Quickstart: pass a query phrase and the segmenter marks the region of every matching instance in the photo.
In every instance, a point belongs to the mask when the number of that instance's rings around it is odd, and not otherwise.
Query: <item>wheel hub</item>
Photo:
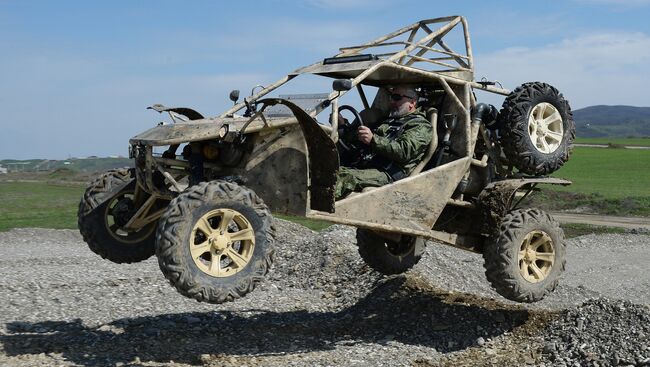
[[[563,139],[564,130],[562,117],[557,108],[551,104],[544,102],[534,106],[530,113],[528,123],[528,130],[530,138],[536,149],[541,152],[547,154],[555,152],[559,147]]]
[[[128,197],[124,197],[118,201],[112,209],[112,213],[114,220],[117,225],[121,227],[125,225],[133,216],[135,212],[133,200]]]
[[[552,270],[555,260],[555,247],[552,238],[545,232],[540,230],[536,230],[528,233],[522,242],[518,256],[518,260],[520,273],[524,279],[532,283],[536,283],[545,280]]]
[[[221,234],[216,234],[218,235],[213,235],[209,237],[208,241],[212,247],[213,250],[218,251],[222,251],[228,247],[228,246],[231,242],[228,236]]]
[[[210,211],[199,218],[192,230],[189,246],[191,255],[195,264],[202,272],[215,277],[225,277],[233,275],[245,268],[250,262],[254,251],[255,241],[255,235],[253,227],[243,214],[231,209],[224,208]]]
[[[131,220],[137,211],[133,199],[134,195],[134,191],[124,191],[111,198],[105,206],[104,217],[104,224],[109,234],[121,243],[137,245],[145,238],[155,231],[156,227],[156,221],[152,222],[138,229],[132,229],[126,228],[127,223]]]

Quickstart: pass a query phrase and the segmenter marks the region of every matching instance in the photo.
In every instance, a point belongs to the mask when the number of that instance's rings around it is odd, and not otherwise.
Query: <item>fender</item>
[[[484,216],[486,228],[489,231],[495,230],[498,226],[500,219],[509,211],[513,208],[513,203],[516,192],[522,189],[531,190],[539,184],[569,185],[573,182],[560,178],[544,177],[542,178],[532,178],[510,179],[493,182],[487,185],[479,195],[479,208]]]
[[[314,118],[297,105],[287,100],[278,98],[267,98],[255,102],[259,104],[264,104],[263,109],[269,106],[280,104],[284,105],[292,111],[300,126],[306,141],[308,152],[309,177],[310,209],[333,213],[335,210],[335,200],[334,191],[337,179],[336,175],[340,165],[338,153],[336,146],[330,137]]]
[[[146,108],[151,109],[156,111],[160,113],[165,112],[173,112],[185,116],[190,120],[195,120],[204,119],[204,116],[198,112],[190,108],[182,107],[172,108],[168,108],[160,104],[155,104],[152,106]]]

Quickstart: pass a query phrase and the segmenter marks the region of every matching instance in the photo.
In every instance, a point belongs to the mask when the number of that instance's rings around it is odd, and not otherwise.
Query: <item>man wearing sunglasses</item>
[[[336,200],[343,198],[353,191],[360,191],[366,187],[379,187],[406,177],[423,158],[431,142],[432,136],[432,125],[417,107],[418,95],[415,89],[411,86],[402,85],[393,88],[390,95],[390,109],[389,118],[374,129],[364,126],[358,128],[356,137],[369,152],[370,159],[364,160],[356,168],[340,167],[335,192]]]

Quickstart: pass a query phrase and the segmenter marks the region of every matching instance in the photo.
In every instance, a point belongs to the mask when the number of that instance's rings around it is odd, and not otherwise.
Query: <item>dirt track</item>
[[[643,229],[650,230],[650,218],[634,217],[624,217],[600,215],[588,214],[580,214],[561,212],[552,212],[551,215],[561,223],[572,223],[587,224],[597,226],[616,227],[632,229]]]
[[[568,240],[566,272],[556,292],[538,304],[522,305],[507,301],[492,291],[484,277],[481,256],[441,245],[430,244],[422,261],[404,276],[386,278],[368,270],[356,254],[353,229],[337,225],[318,234],[293,223],[279,221],[278,259],[268,281],[244,299],[221,305],[201,304],[183,297],[166,283],[154,258],[131,266],[111,264],[90,252],[76,231],[24,229],[0,233],[0,366],[197,366],[330,366],[547,365],[590,365],[589,360],[626,363],[640,366],[650,362],[650,274],[646,269],[650,259],[650,235],[591,235]],[[599,340],[603,335],[616,337]]]
[[[573,146],[578,147],[584,147],[603,148],[610,148],[610,145],[606,144],[573,144]],[[622,148],[629,149],[646,150],[650,149],[650,147],[648,146],[625,146]]]

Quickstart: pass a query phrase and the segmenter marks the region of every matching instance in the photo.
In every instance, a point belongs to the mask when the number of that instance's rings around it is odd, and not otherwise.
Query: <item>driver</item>
[[[390,95],[390,113],[388,119],[372,130],[366,126],[360,126],[357,131],[356,137],[369,152],[372,159],[362,160],[360,164],[354,168],[341,166],[337,174],[337,182],[335,188],[335,199],[339,200],[354,191],[360,191],[366,187],[378,187],[398,180],[408,176],[423,158],[431,142],[432,136],[432,125],[417,107],[418,94],[413,86],[401,85],[393,88]]]

